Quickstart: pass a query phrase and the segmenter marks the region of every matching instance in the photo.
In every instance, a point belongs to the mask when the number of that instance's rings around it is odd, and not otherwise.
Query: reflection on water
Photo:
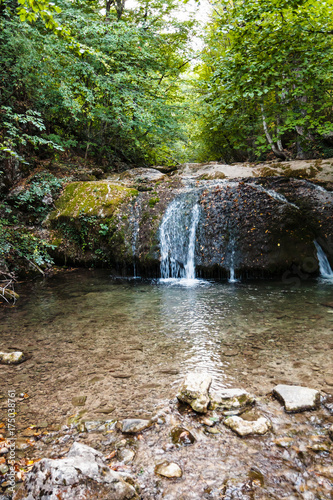
[[[111,279],[106,271],[77,271],[60,275],[41,283],[20,286],[21,299],[15,308],[1,311],[2,349],[21,348],[33,357],[19,368],[10,367],[13,385],[20,389],[35,395],[25,409],[32,417],[38,406],[44,408],[46,417],[50,412],[49,392],[54,394],[52,414],[56,420],[58,410],[63,415],[72,413],[71,399],[78,393],[87,394],[87,410],[95,415],[103,405],[112,403],[116,407],[114,415],[123,416],[131,412],[140,415],[153,412],[159,400],[173,398],[179,381],[189,370],[205,370],[214,375],[214,387],[239,386],[252,390],[269,391],[276,382],[302,383],[317,386],[324,384],[324,373],[317,367],[332,366],[332,331],[333,309],[322,305],[332,301],[332,285],[313,281],[296,288],[273,282],[256,282],[231,284],[192,280],[196,286],[184,286],[182,280],[143,282],[136,280]],[[6,368],[0,381],[5,388],[8,383],[8,368]]]

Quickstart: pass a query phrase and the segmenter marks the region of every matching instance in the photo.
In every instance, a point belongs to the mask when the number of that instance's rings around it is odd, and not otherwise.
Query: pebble
[[[168,478],[178,478],[182,477],[182,471],[178,464],[171,462],[163,462],[162,464],[158,464],[155,468],[155,473]]]
[[[331,376],[326,376],[324,379],[325,383],[330,386],[333,386],[333,376],[329,375]]]
[[[137,419],[126,419],[122,421],[122,432],[125,433],[131,433],[131,434],[135,433],[140,432],[147,428],[152,424],[149,420]]]

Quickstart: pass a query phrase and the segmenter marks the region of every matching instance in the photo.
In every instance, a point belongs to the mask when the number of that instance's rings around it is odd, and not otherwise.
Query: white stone
[[[137,497],[135,489],[132,485],[127,483],[121,475],[108,467],[102,454],[89,446],[79,443],[74,443],[66,458],[53,460],[46,458],[35,464],[32,470],[27,476],[22,488],[13,496],[13,500],[32,500],[48,498],[48,500],[57,500],[61,498],[65,500],[76,500],[80,498],[98,498],[102,500],[128,500]]]
[[[208,407],[210,400],[208,394],[208,390],[211,384],[212,380],[211,376],[207,373],[194,372],[187,374],[177,395],[179,401],[187,403],[191,406],[193,410],[199,413],[205,413],[208,411]]]
[[[286,412],[301,412],[307,410],[311,410],[315,409],[319,406],[320,400],[320,394],[317,390],[304,387],[300,386],[296,386],[284,385],[281,384],[274,387],[273,392],[274,396],[278,399],[283,402]]]
[[[182,477],[182,471],[180,467],[175,463],[164,462],[161,464],[157,465],[155,469],[155,473],[169,478],[178,478]]]
[[[1,352],[0,353],[0,363],[3,364],[18,364],[24,361],[25,359],[23,352],[17,351],[9,353]]]
[[[246,391],[242,389],[223,389],[216,392],[210,392],[210,400],[209,408],[214,410],[221,411],[225,415],[235,415],[239,414],[243,412],[255,403],[255,397],[250,394]]]
[[[256,420],[252,421],[245,420],[238,416],[232,416],[227,418],[223,423],[230,428],[240,436],[245,436],[257,434],[258,435],[262,435],[268,432],[271,428],[271,423],[264,417],[260,417]]]

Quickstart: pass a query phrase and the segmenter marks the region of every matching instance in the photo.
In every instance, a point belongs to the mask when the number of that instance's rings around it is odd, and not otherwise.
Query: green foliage
[[[331,71],[333,60],[332,36],[333,32],[333,2],[308,1],[260,0],[238,0],[231,2],[224,0],[216,7],[214,19],[208,30],[203,65],[198,69],[199,79],[198,91],[201,96],[204,113],[202,118],[203,138],[208,143],[207,154],[237,159],[249,157],[260,157],[270,149],[264,131],[264,118],[267,125],[267,131],[275,145],[281,138],[287,145],[297,139],[304,148],[332,130],[332,92],[333,76]]]
[[[23,267],[27,267],[27,262],[33,266],[44,267],[51,265],[53,262],[49,255],[48,251],[54,247],[47,242],[39,238],[26,228],[19,224],[15,216],[12,216],[12,209],[7,205],[3,203],[0,207],[0,214],[5,215],[0,217],[0,261],[5,264],[10,271],[19,271]]]
[[[28,149],[38,150],[42,146],[63,151],[63,148],[54,141],[45,139],[39,135],[34,134],[34,131],[41,132],[45,130],[45,126],[41,118],[40,112],[29,109],[24,113],[19,114],[13,111],[12,107],[6,106],[0,107],[0,163],[5,165],[0,173],[3,174],[6,166],[6,162],[17,162],[25,164],[28,163],[22,153]]]
[[[53,198],[58,195],[63,185],[68,179],[64,178],[60,179],[46,172],[40,174],[36,174],[29,183],[27,188],[10,198],[11,202],[18,208],[32,214],[42,220],[53,207]]]
[[[151,3],[139,2],[135,10],[125,11],[119,20],[115,12],[110,12],[107,19],[102,15],[98,2],[58,0],[57,22],[70,31],[70,36],[59,36],[38,20],[32,24],[20,22],[18,18],[0,15],[0,51],[6,54],[0,65],[0,79],[4,89],[0,96],[0,105],[8,106],[8,99],[17,104],[12,106],[16,114],[25,114],[17,108],[36,109],[45,124],[47,129],[32,145],[45,145],[53,147],[74,148],[81,154],[111,164],[117,159],[138,165],[163,161],[174,164],[173,143],[184,140],[184,133],[181,122],[183,112],[180,75],[184,72],[191,57],[188,41],[194,27],[193,21],[180,21],[172,15],[177,6],[177,0],[158,0]],[[28,2],[32,10],[31,16],[42,16],[46,6],[38,0],[23,0]],[[21,142],[21,153],[28,145]],[[21,131],[15,135],[22,136]]]

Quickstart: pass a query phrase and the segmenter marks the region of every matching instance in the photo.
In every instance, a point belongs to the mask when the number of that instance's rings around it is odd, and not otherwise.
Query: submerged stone
[[[246,391],[242,389],[223,389],[217,392],[210,392],[210,400],[209,409],[220,411],[225,415],[238,415],[246,410],[255,403],[255,397]]]
[[[182,471],[178,464],[170,462],[163,462],[162,464],[158,464],[155,468],[155,473],[168,478],[178,478],[182,477]]]
[[[56,500],[60,498],[68,500],[76,500],[82,498],[97,498],[101,500],[129,500],[138,497],[134,486],[130,484],[117,472],[110,469],[101,453],[90,447],[80,443],[74,443],[66,458],[60,459],[53,459],[45,458],[35,464],[32,470],[27,476],[22,487],[13,495],[13,500],[29,500],[47,498],[51,500]]]
[[[0,364],[9,364],[7,365],[15,364],[19,364],[25,361],[25,357],[23,353],[24,352],[18,351],[9,353],[1,352],[0,353]]]
[[[135,433],[140,432],[148,428],[151,424],[152,423],[148,420],[140,419],[126,419],[122,421],[122,432],[125,433]]]
[[[177,447],[190,445],[194,443],[195,442],[195,438],[191,432],[186,429],[182,427],[176,427],[171,430],[171,435],[172,441]]]
[[[187,374],[177,395],[179,401],[187,403],[191,406],[193,410],[199,413],[205,413],[208,411],[208,407],[210,400],[208,394],[208,390],[211,384],[212,380],[211,376],[206,373],[195,372]]]
[[[242,437],[250,435],[262,435],[268,432],[271,428],[271,423],[264,417],[260,417],[256,420],[252,421],[246,420],[238,416],[232,416],[227,418],[224,422],[225,425],[230,428],[240,436]]]
[[[312,410],[316,409],[319,405],[320,401],[320,394],[317,390],[304,387],[300,386],[296,386],[284,385],[281,384],[274,387],[273,392],[274,396],[278,399],[284,404],[286,412],[300,412],[308,410]]]

